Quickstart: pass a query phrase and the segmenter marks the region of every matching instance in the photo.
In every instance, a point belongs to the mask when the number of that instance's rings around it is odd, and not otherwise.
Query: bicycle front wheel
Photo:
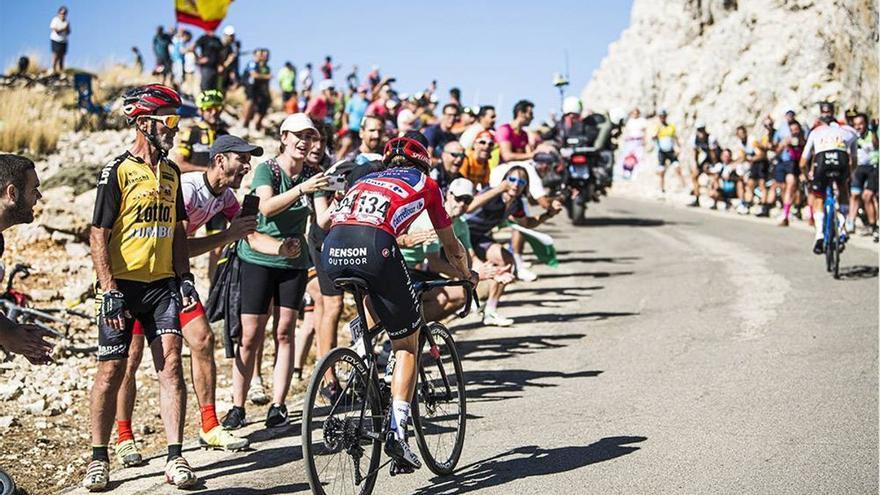
[[[430,323],[421,339],[419,359],[418,381],[412,411],[416,440],[426,466],[436,475],[448,475],[453,472],[460,458],[464,443],[466,424],[466,408],[465,385],[460,357],[450,332],[441,323]]]
[[[303,407],[302,424],[302,445],[309,483],[313,493],[318,495],[353,494],[367,495],[372,492],[376,479],[381,453],[381,433],[383,417],[375,382],[371,383],[368,369],[365,362],[357,353],[347,348],[335,348],[314,369]],[[329,380],[327,376],[333,376],[336,380]]]

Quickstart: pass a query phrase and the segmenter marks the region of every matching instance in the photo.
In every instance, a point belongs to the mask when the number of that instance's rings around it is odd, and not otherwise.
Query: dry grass
[[[46,67],[41,64],[40,57],[36,52],[22,54],[30,59],[30,64],[26,73],[27,75],[35,76],[43,74],[47,71]],[[6,68],[5,74],[12,74],[18,72],[17,59]]]
[[[0,151],[9,152],[25,152],[33,156],[48,154],[56,149],[59,136],[64,132],[73,128],[76,115],[70,109],[72,95],[54,95],[39,89],[24,89],[0,90]]]

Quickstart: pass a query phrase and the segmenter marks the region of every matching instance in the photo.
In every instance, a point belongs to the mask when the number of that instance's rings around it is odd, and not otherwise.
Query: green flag
[[[540,262],[544,263],[553,268],[557,267],[559,263],[556,254],[553,238],[549,235],[526,228],[514,223],[510,223],[510,227],[520,232],[525,238],[531,247],[534,253]]]

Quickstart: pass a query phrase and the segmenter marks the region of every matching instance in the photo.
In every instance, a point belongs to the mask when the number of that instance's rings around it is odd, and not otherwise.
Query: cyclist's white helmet
[[[573,96],[569,96],[564,99],[562,109],[564,114],[569,114],[571,113],[579,115],[582,111],[582,104],[580,98]]]

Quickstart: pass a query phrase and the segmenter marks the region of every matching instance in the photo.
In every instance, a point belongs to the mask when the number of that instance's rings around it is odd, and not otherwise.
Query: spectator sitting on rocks
[[[22,156],[7,154],[0,154],[0,257],[2,257],[5,247],[5,241],[1,232],[17,224],[31,223],[34,218],[33,207],[41,197],[39,190],[40,181],[36,173],[34,163],[29,159]],[[51,353],[53,345],[42,339],[52,334],[36,325],[16,323],[0,313],[0,345],[6,352],[23,355],[31,364],[47,364],[52,362]]]
[[[718,202],[723,201],[726,205],[727,210],[730,206],[730,201],[735,198],[741,199],[743,194],[743,187],[742,178],[737,174],[736,165],[732,160],[732,153],[730,149],[723,149],[720,154],[720,161],[712,167],[713,179],[710,189],[710,196],[714,202],[711,209],[717,209]]]

